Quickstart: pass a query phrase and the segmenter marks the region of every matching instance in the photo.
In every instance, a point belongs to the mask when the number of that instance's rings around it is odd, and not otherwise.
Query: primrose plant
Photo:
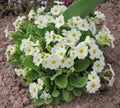
[[[15,28],[15,31],[8,31],[8,29],[5,30],[6,36],[9,35],[15,43],[13,45],[9,45],[5,53],[7,57],[7,60],[11,65],[16,66],[15,70],[16,74],[20,77],[20,76],[24,78],[26,82],[26,86],[29,86],[30,99],[33,99],[36,105],[51,104],[58,104],[63,101],[70,102],[76,97],[86,93],[96,93],[102,85],[101,80],[102,79],[109,81],[109,86],[112,86],[115,78],[114,72],[110,64],[106,65],[104,54],[104,49],[103,51],[104,46],[112,46],[114,49],[114,43],[113,45],[114,38],[109,29],[105,25],[100,29],[98,29],[97,24],[101,21],[105,21],[105,15],[99,11],[95,11],[93,16],[87,16],[84,18],[78,15],[77,16],[73,16],[67,20],[63,13],[67,11],[67,7],[61,2],[56,1],[56,5],[54,5],[49,12],[45,12],[45,7],[38,8],[37,11],[31,10],[27,16],[18,17],[13,24]],[[111,80],[107,75],[107,72],[112,71],[112,76]]]

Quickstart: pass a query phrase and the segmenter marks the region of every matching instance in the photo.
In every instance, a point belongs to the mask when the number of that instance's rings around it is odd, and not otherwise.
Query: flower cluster
[[[114,46],[113,42],[115,38],[111,35],[110,30],[104,25],[100,31],[95,24],[100,20],[105,20],[105,15],[98,11],[95,12],[94,17],[87,16],[84,20],[79,16],[74,16],[66,22],[63,14],[67,7],[61,4],[56,4],[51,8],[50,12],[44,13],[45,7],[38,8],[37,12],[32,9],[28,15],[28,23],[25,22],[25,17],[18,17],[16,21],[13,24],[15,28],[15,31],[11,31],[7,32],[12,38],[16,45],[8,45],[6,52],[7,59],[11,65],[16,66],[21,66],[21,69],[15,69],[15,71],[18,76],[23,76],[27,80],[26,84],[29,85],[30,98],[34,99],[35,104],[39,105],[52,103],[55,104],[59,104],[60,101],[64,101],[68,102],[73,101],[74,97],[79,96],[87,92],[90,93],[95,93],[101,86],[101,78],[105,78],[106,72],[113,71],[111,67],[105,70],[105,59],[103,50],[103,46],[108,45],[112,45],[113,48]]]

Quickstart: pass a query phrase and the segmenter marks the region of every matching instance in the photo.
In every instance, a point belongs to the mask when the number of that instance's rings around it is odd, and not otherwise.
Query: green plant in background
[[[86,4],[86,1],[82,0],[78,0],[69,7],[68,8],[60,2],[56,1],[55,5],[51,8],[49,12],[45,12],[45,7],[38,8],[36,11],[32,9],[29,13],[26,21],[26,16],[18,17],[13,24],[15,28],[15,31],[11,31],[5,30],[6,36],[10,35],[13,40],[15,44],[7,46],[6,54],[8,62],[13,66],[17,66],[20,68],[16,68],[15,71],[18,76],[22,76],[26,81],[26,86],[29,86],[29,90],[30,94],[29,98],[34,100],[34,103],[39,106],[45,104],[58,104],[63,101],[70,102],[76,97],[86,93],[94,93],[100,89],[101,85],[101,79],[107,80],[109,82],[109,86],[113,85],[115,75],[113,70],[110,64],[108,64],[109,68],[105,68],[106,63],[105,62],[103,47],[112,45],[114,49],[114,43],[113,45],[114,38],[109,29],[104,25],[100,31],[96,25],[100,20],[105,22],[105,15],[99,11],[95,11],[92,17],[88,15],[102,0],[94,1],[95,0],[90,0]],[[110,80],[106,73],[112,71],[112,79]]]

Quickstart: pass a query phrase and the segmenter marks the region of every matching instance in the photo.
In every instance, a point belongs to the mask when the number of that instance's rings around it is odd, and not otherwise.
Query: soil
[[[102,5],[102,7],[100,10],[105,13],[107,20],[106,24],[110,29],[112,33],[115,37],[115,48],[113,49],[109,47],[110,48],[105,48],[106,57],[106,61],[109,63],[111,63],[114,70],[116,74],[116,79],[114,85],[111,87],[105,86],[107,87],[103,87],[95,94],[87,94],[79,97],[74,100],[73,102],[69,103],[61,103],[60,105],[56,106],[51,105],[40,107],[39,108],[120,108],[120,0],[117,4],[113,4],[108,2]],[[11,25],[12,23],[15,19],[15,17],[11,16],[9,16],[2,19],[0,19],[0,108],[38,108],[36,107],[34,106],[33,102],[28,99],[28,88],[24,86],[25,84],[24,80],[23,79],[16,76],[14,72],[14,68],[8,65],[6,60],[5,53],[6,47],[11,43],[13,43],[7,38],[5,38],[4,34],[4,30],[8,25],[10,30],[12,27]]]

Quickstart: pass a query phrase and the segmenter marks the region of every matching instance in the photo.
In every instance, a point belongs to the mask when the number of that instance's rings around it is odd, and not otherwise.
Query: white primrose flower
[[[41,7],[37,9],[37,13],[39,14],[45,10],[45,8],[46,7],[42,6]]]
[[[48,22],[45,16],[41,15],[42,16],[38,16],[35,21],[34,23],[38,25],[38,28],[43,29],[43,28],[48,26],[47,25]]]
[[[105,59],[104,54],[103,56],[103,51],[99,50],[99,53],[98,58],[100,61],[104,61]]]
[[[115,39],[113,35],[111,35],[109,28],[108,28],[104,25],[102,28],[102,32],[107,35],[107,39],[110,40],[110,44],[112,45],[112,48],[114,48],[114,43],[113,42]]]
[[[55,55],[59,57],[61,59],[65,56],[66,50],[65,48],[60,48],[56,50]]]
[[[101,60],[96,60],[98,61],[94,62],[92,69],[93,67],[93,71],[97,72],[97,73],[102,71],[104,69],[105,63],[105,62]]]
[[[19,15],[16,20],[15,21],[14,23],[13,21],[14,28],[15,26],[15,31],[19,31],[18,30],[21,24],[23,24],[25,19],[27,18],[24,16],[20,17]]]
[[[74,60],[77,56],[77,54],[75,50],[73,49],[74,50],[70,50],[70,58],[72,58]]]
[[[99,11],[95,11],[94,13],[98,19],[103,20],[105,20],[105,15],[101,12]]]
[[[26,56],[29,55],[33,55],[34,48],[32,47],[26,47],[24,50]]]
[[[24,70],[23,68],[21,72],[23,77],[25,78],[25,77],[28,73],[28,71],[25,67]]]
[[[51,51],[53,56],[55,54],[56,50],[60,49],[61,48],[65,48],[65,44],[62,40],[62,42],[58,43],[53,47],[52,47]]]
[[[95,93],[97,90],[98,92],[98,90],[101,86],[100,82],[98,81],[88,81],[86,87],[88,92],[91,93]]]
[[[55,69],[59,68],[60,64],[60,59],[56,56],[51,56],[53,57],[49,58],[47,62],[48,62],[48,63],[47,67],[51,69]]]
[[[33,50],[33,56],[37,55],[40,51],[41,50],[37,47],[34,47]]]
[[[74,60],[71,58],[67,58],[65,61],[65,67],[68,68],[72,67],[74,64]]]
[[[33,57],[33,63],[37,66],[38,66],[42,63],[42,59],[43,59],[41,54],[39,53],[37,54]]]
[[[59,35],[55,35],[55,41],[60,42],[63,40],[63,37]]]
[[[89,25],[87,21],[88,20],[82,20],[77,26],[79,30],[86,31],[88,31],[89,27]]]
[[[53,15],[59,15],[61,11],[61,10],[60,6],[56,5],[52,7],[50,11],[52,14]]]
[[[44,59],[45,61],[49,59],[51,56],[49,53],[45,53],[44,55]]]
[[[99,30],[98,34],[95,35],[95,37],[98,42],[102,42],[106,40],[107,39],[107,35],[104,33],[106,32],[100,31]]]
[[[52,30],[51,32],[47,31],[45,34],[45,39],[47,43],[48,44],[53,41],[54,32]]]
[[[29,86],[29,91],[33,99],[34,98],[38,98],[38,87],[36,83],[31,83]]]
[[[44,84],[43,80],[39,78],[38,80],[37,78],[37,83],[38,81],[37,85],[39,90],[42,90],[43,88],[43,84]]]
[[[69,27],[74,28],[76,27],[76,23],[72,20],[74,19],[69,19],[67,24],[68,24]]]
[[[79,40],[81,35],[80,31],[79,31],[75,29],[71,29],[71,31],[68,31],[68,36],[72,38],[73,40],[78,41]]]
[[[60,5],[61,11],[62,14],[67,8],[65,5]]]
[[[91,72],[88,76],[88,79],[91,81],[100,82],[100,79],[96,72],[92,71]]]
[[[13,55],[16,51],[16,46],[14,45],[8,45],[7,47],[6,54],[8,54]]]
[[[82,42],[78,44],[75,48],[76,53],[78,58],[80,59],[84,59],[88,54],[88,46],[86,46],[84,42]]]
[[[54,22],[55,23],[55,27],[59,29],[60,27],[64,25],[64,17],[65,16],[61,15],[57,17]]]
[[[45,16],[47,19],[48,23],[54,22],[54,17],[49,15],[45,15]]]
[[[89,28],[92,33],[92,35],[95,35],[96,33],[97,32],[95,23],[91,20],[89,18]]]
[[[62,60],[61,58],[61,62],[60,60],[61,64],[60,67],[63,68],[67,67],[66,66],[66,61],[65,63],[66,59],[64,57]]]
[[[68,31],[64,29],[62,31],[62,35],[67,36],[68,36]]]
[[[46,99],[51,98],[51,95],[45,91],[44,90],[40,97],[41,99],[48,100]]]
[[[113,48],[114,48],[114,44],[113,41],[115,40],[114,36],[110,34],[110,30],[105,26],[103,26],[102,29],[102,31],[98,32],[98,35],[97,33],[95,37],[98,42],[106,42],[106,43],[109,47],[111,43],[112,47]]]
[[[36,14],[34,10],[30,10],[29,14],[28,15],[28,20],[31,20],[35,18]]]
[[[79,16],[73,16],[72,18],[74,23],[75,21],[75,24],[79,24],[83,19]]]
[[[90,47],[89,51],[90,57],[92,60],[96,58],[99,58],[100,52],[101,52],[97,45],[95,44],[94,44],[91,46]]]
[[[22,71],[21,70],[23,69],[19,69],[15,68],[14,70],[15,70],[16,75],[20,77],[22,75]]]
[[[65,44],[66,45],[73,47],[75,44],[75,39],[74,41],[71,37],[67,36],[69,37],[65,37],[63,41]]]
[[[95,44],[95,42],[94,38],[92,38],[89,36],[87,36],[84,42],[88,45],[91,46]]]
[[[44,58],[42,62],[42,68],[43,66],[46,70],[48,67],[48,60],[44,60]]]
[[[23,39],[20,46],[20,50],[22,51],[29,47],[31,47],[35,45],[34,42],[30,41],[30,38],[26,39]]]
[[[113,86],[113,84],[115,80],[115,73],[113,69],[112,68],[111,64],[108,63],[107,65],[108,65],[112,74],[112,77],[108,85],[109,86]]]

